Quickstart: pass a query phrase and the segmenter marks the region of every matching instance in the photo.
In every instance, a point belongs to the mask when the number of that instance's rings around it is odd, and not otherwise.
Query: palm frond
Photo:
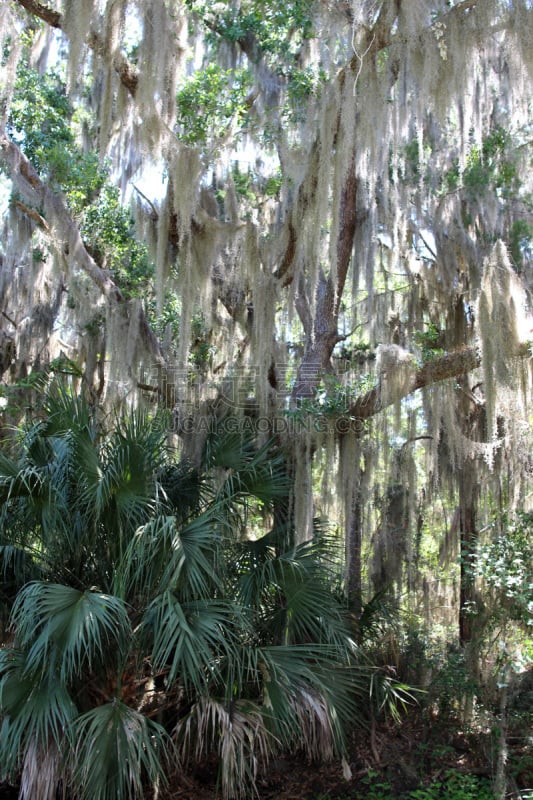
[[[111,649],[122,648],[132,633],[125,604],[118,598],[98,592],[80,591],[68,586],[38,582],[34,582],[27,585],[20,593],[13,607],[12,624],[16,632],[16,640],[20,647],[29,649],[24,670],[29,673],[55,666],[62,681],[69,681],[86,666],[90,667],[95,659],[101,660]]]
[[[37,571],[36,566],[31,554],[26,547],[22,547],[15,544],[0,544],[0,573],[3,582],[2,593],[5,592],[9,585],[19,588],[32,579],[36,577]]]
[[[368,675],[358,667],[345,663],[343,653],[335,646],[309,644],[259,648],[259,663],[263,678],[264,703],[269,712],[269,719],[272,729],[285,746],[294,746],[295,742],[305,749],[306,743],[302,738],[302,709],[308,706],[307,712],[309,724],[320,725],[324,742],[336,752],[342,752],[344,748],[344,727],[358,715],[354,687],[359,679],[362,686],[368,687]]]
[[[397,628],[400,612],[397,601],[392,598],[389,589],[385,588],[374,594],[363,606],[358,622],[359,636],[361,640],[368,644],[377,643],[385,633]]]
[[[343,607],[338,604],[331,591],[332,571],[325,568],[320,558],[321,551],[315,544],[309,543],[277,556],[271,547],[263,546],[260,540],[252,543],[248,542],[241,544],[242,559],[241,564],[242,574],[239,580],[239,598],[241,603],[255,610],[270,631],[272,639],[275,643],[327,642],[350,648],[349,632]]]
[[[291,703],[295,711],[299,729],[300,745],[310,761],[331,760],[337,752],[338,734],[335,730],[335,718],[325,696],[314,690],[302,687],[291,697]]]
[[[133,530],[146,521],[153,510],[156,491],[156,475],[163,467],[167,459],[164,427],[160,421],[150,419],[145,413],[139,411],[119,419],[111,434],[97,447],[91,431],[87,428],[77,430],[74,443],[81,467],[82,489],[81,498],[86,508],[98,518],[110,521],[108,527],[114,524]]]
[[[75,431],[95,429],[94,413],[83,393],[77,394],[72,392],[69,386],[63,382],[57,381],[51,385],[44,400],[43,407],[46,417],[43,428],[47,436],[63,436]]]
[[[12,650],[2,650],[0,661],[0,711],[3,717],[2,728],[0,732],[0,763],[5,774],[12,775],[18,771],[27,748],[33,743],[43,754],[50,746],[62,747],[72,721],[77,715],[77,709],[64,684],[55,679],[53,674],[45,671],[41,673],[28,672],[23,654]]]
[[[208,498],[205,480],[196,467],[185,461],[174,464],[164,465],[157,475],[158,485],[165,503],[169,506],[171,513],[175,514],[178,520],[183,524],[193,513],[199,513],[202,506]]]
[[[195,703],[186,718],[180,721],[175,733],[180,744],[180,751],[184,760],[193,753],[197,760],[214,751],[218,754],[220,767],[219,774],[219,784],[223,798],[246,798],[256,790],[256,781],[259,768],[266,764],[279,745],[275,738],[265,725],[261,708],[254,703],[244,700],[236,700],[228,704],[224,704],[212,697],[205,696]]]
[[[414,705],[418,702],[416,694],[423,690],[417,690],[405,684],[398,681],[391,675],[382,669],[375,668],[372,674],[370,686],[369,696],[377,712],[382,712],[386,715],[389,715],[394,721],[398,722],[401,717],[401,713],[406,711],[408,706]]]
[[[214,450],[210,454],[210,467],[222,467],[226,472],[225,477],[218,491],[219,497],[238,502],[248,502],[248,498],[257,498],[269,509],[276,500],[285,499],[288,495],[289,484],[286,468],[285,459],[279,455],[275,456],[271,454],[272,443],[267,443],[257,451],[252,441],[244,439],[238,434],[227,434],[223,437],[219,437],[213,445]]]
[[[180,594],[187,598],[199,598],[209,596],[215,587],[220,587],[220,581],[218,576],[217,561],[221,545],[220,530],[224,523],[220,508],[214,505],[180,528],[174,541],[172,555],[162,579],[162,586],[179,588]]]
[[[108,458],[98,475],[99,479],[98,483],[92,486],[93,497],[86,493],[84,499],[89,502],[94,501],[96,517],[108,521],[108,527],[125,525],[133,530],[147,519],[153,503],[153,495],[149,480],[142,471],[142,467],[135,463],[140,453],[134,453],[130,447],[124,446],[111,451]]]
[[[231,469],[236,470],[242,469],[253,454],[253,444],[250,438],[238,432],[223,432],[215,431],[207,437],[202,460],[207,470],[215,468]]]
[[[144,797],[144,780],[148,781],[151,786],[166,784],[166,764],[172,750],[171,741],[162,727],[120,701],[114,701],[92,709],[77,718],[72,727],[72,737],[75,743],[71,750],[69,765],[77,795],[82,800],[133,800]]]
[[[207,685],[220,682],[220,659],[225,658],[231,661],[235,657],[239,631],[234,627],[238,611],[234,605],[215,600],[192,601],[181,603],[169,590],[157,597],[148,608],[144,624],[145,630],[150,630],[153,637],[152,661],[156,670],[168,669],[168,682],[171,686],[177,680],[189,692],[204,693]]]
[[[134,595],[139,600],[151,598],[160,588],[162,577],[167,571],[174,558],[174,551],[181,547],[178,535],[176,517],[167,515],[158,515],[144,525],[139,527],[129,542],[123,559],[117,565],[117,577],[124,587],[127,597]]]
[[[224,490],[229,495],[238,495],[255,497],[264,503],[266,507],[271,507],[274,501],[283,499],[288,496],[289,484],[286,468],[285,459],[280,456],[272,457],[269,452],[271,444],[267,444],[258,451],[233,474],[228,477]]]
[[[59,749],[54,744],[50,744],[46,750],[40,749],[35,740],[31,740],[26,748],[23,761],[19,796],[20,800],[56,800],[58,785],[63,776],[62,762],[63,758]]]
[[[14,464],[6,464],[4,459],[4,463],[1,467],[2,473],[0,476],[0,501],[5,504],[15,499],[24,498],[37,498],[41,496],[44,483],[44,477],[40,469],[32,464],[25,463],[18,465],[18,469],[14,469]]]

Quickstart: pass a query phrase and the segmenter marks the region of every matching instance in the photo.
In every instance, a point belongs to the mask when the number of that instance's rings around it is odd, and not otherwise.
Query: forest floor
[[[310,764],[301,756],[281,757],[270,762],[258,780],[256,800],[396,800],[402,798],[409,800],[413,797],[434,798],[477,798],[475,787],[460,789],[459,793],[417,792],[439,781],[446,783],[452,771],[460,787],[462,775],[465,782],[486,779],[487,783],[494,777],[495,759],[495,738],[489,729],[484,730],[479,726],[466,730],[451,720],[432,718],[414,707],[399,723],[385,722],[372,731],[359,729],[354,732],[350,750],[351,779],[346,780],[340,761],[322,765]],[[533,800],[533,730],[522,724],[519,729],[509,732],[508,771],[510,775],[510,800]],[[190,774],[179,772],[170,776],[168,788],[159,794],[159,800],[221,800],[216,788],[216,765],[205,764]],[[18,789],[0,784],[0,800],[15,800],[18,796]],[[151,791],[146,800],[153,800]]]
[[[398,798],[408,798],[410,793],[441,781],[445,782],[452,771],[460,778],[487,780],[487,785],[494,776],[495,762],[495,740],[491,731],[478,728],[466,730],[455,724],[425,717],[416,708],[397,724],[388,721],[371,732],[367,730],[354,733],[350,756],[351,779],[346,780],[340,761],[322,765],[310,764],[297,756],[276,759],[269,764],[257,782],[258,800],[392,800]],[[521,728],[509,741],[510,798],[533,800],[533,762],[532,731]],[[160,800],[219,800],[215,785],[215,772],[207,767],[191,775],[176,775]],[[477,796],[466,791],[460,797],[473,797]]]

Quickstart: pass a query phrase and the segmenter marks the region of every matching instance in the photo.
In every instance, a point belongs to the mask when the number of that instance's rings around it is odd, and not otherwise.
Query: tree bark
[[[300,297],[297,297],[296,306],[306,334],[306,343],[292,395],[293,405],[300,398],[313,397],[323,373],[331,371],[331,358],[335,345],[342,340],[338,330],[339,309],[352,256],[354,240],[358,222],[357,207],[357,187],[358,183],[355,172],[355,157],[353,157],[345,177],[339,200],[339,230],[336,248],[337,263],[335,273],[326,275],[320,268],[316,290],[312,328],[310,329],[310,319],[309,302],[300,289]]]
[[[350,511],[350,517],[346,529],[346,539],[345,548],[346,572],[345,593],[350,608],[356,616],[360,616],[363,603],[362,580],[362,502],[360,490],[360,478],[359,484],[353,493]]]
[[[16,0],[17,3],[24,8],[31,14],[38,17],[52,27],[59,29],[64,31],[63,24],[63,16],[58,12],[41,3],[36,0]],[[117,73],[120,80],[132,97],[136,94],[139,79],[137,71],[124,55],[119,53],[113,57],[113,68]],[[106,53],[104,39],[95,31],[91,31],[88,38],[87,44],[89,48],[99,56],[104,57]]]
[[[458,473],[459,499],[460,562],[460,594],[459,617],[459,637],[461,646],[465,646],[472,641],[473,629],[472,621],[475,607],[474,582],[471,573],[471,557],[474,553],[477,539],[476,528],[477,485],[475,481],[475,472],[473,468],[463,467]]]
[[[70,270],[81,269],[101,292],[108,304],[117,309],[117,313],[127,313],[128,304],[121,290],[113,280],[109,272],[99,267],[86,248],[77,225],[70,213],[63,195],[55,193],[44,183],[32,165],[16,144],[12,142],[5,132],[0,130],[0,156],[16,189],[28,208],[28,215],[46,230],[57,253]],[[139,330],[145,350],[154,363],[164,367],[166,362],[160,345],[142,309],[140,309]]]

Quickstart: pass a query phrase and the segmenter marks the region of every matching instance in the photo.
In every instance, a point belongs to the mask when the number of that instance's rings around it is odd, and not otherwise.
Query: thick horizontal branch
[[[45,230],[48,230],[48,226],[46,222],[43,217],[34,210],[29,208],[19,201],[14,199],[13,205],[24,213],[24,214],[32,219]]]
[[[46,229],[57,250],[68,264],[85,272],[110,304],[122,304],[126,302],[121,290],[113,280],[107,271],[98,266],[86,248],[77,225],[73,219],[67,206],[63,195],[54,193],[42,180],[32,165],[20,149],[7,135],[4,131],[0,131],[0,158],[8,175],[12,181],[17,195],[16,205],[39,224]],[[140,328],[145,343],[151,355],[160,362],[164,359],[156,337],[142,312],[140,322]]]
[[[393,397],[389,396],[384,400],[379,383],[370,390],[356,399],[349,409],[348,414],[351,418],[365,420],[377,414],[387,407],[420,389],[451,378],[458,378],[481,366],[481,355],[477,347],[472,346],[448,353],[429,361],[414,372],[411,381],[404,386],[401,393]],[[520,344],[515,354],[516,358],[532,358],[531,346],[529,343],[525,342]]]
[[[17,3],[24,8],[31,14],[38,17],[52,27],[62,30],[65,34],[62,15],[58,12],[35,0],[16,0]],[[113,67],[117,73],[121,82],[132,96],[135,96],[138,84],[138,73],[128,60],[123,54],[117,53],[113,59],[112,63]],[[106,51],[104,41],[100,34],[92,30],[87,40],[87,44],[90,49],[102,58],[106,58]]]
[[[5,168],[14,185],[16,192],[25,202],[15,201],[20,208],[43,227],[47,227],[65,258],[74,260],[108,298],[123,302],[122,293],[105,270],[101,269],[87,251],[81,237],[78,227],[72,218],[62,195],[54,193],[41,179],[32,165],[20,149],[3,131],[0,135],[0,155]]]
[[[18,4],[25,8],[29,13],[41,19],[51,26],[60,29],[62,28],[62,15],[58,12],[35,0],[17,0]]]
[[[361,419],[367,419],[382,411],[386,406],[398,401],[417,390],[441,381],[466,374],[481,365],[481,357],[477,347],[469,347],[454,351],[429,361],[414,372],[411,381],[403,387],[402,394],[384,402],[381,389],[379,384],[355,400],[349,410],[349,416]]]

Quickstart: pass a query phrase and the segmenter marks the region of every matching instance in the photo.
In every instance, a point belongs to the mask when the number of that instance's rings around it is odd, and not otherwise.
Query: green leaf
[[[43,752],[54,743],[58,748],[62,746],[64,737],[68,737],[71,722],[77,715],[77,709],[65,685],[54,679],[52,673],[31,673],[27,670],[24,654],[13,650],[1,650],[0,655],[0,711],[3,717],[2,728],[0,732],[0,762],[7,773],[14,770],[20,762],[30,742],[34,742]]]
[[[133,800],[144,797],[144,780],[148,781],[151,786],[167,784],[165,767],[172,749],[169,737],[161,726],[119,701],[115,701],[92,709],[79,717],[73,724],[73,738],[76,743],[72,750],[70,761],[74,785],[81,800]]]
[[[238,640],[238,631],[235,626],[239,611],[234,605],[215,600],[192,601],[181,603],[172,593],[167,591],[155,599],[148,609],[144,624],[146,630],[151,630],[153,637],[153,650],[152,657],[155,669],[167,668],[169,685],[178,680],[187,690],[202,694],[211,681],[220,682],[220,659],[224,658],[230,661],[236,658],[236,647]]]
[[[18,596],[12,612],[12,623],[16,631],[18,645],[29,650],[24,668],[27,673],[56,668],[62,681],[67,682],[80,675],[85,667],[90,667],[95,660],[103,660],[112,652],[124,647],[132,633],[125,604],[118,598],[98,592],[80,591],[64,585],[35,582],[27,585]]]

